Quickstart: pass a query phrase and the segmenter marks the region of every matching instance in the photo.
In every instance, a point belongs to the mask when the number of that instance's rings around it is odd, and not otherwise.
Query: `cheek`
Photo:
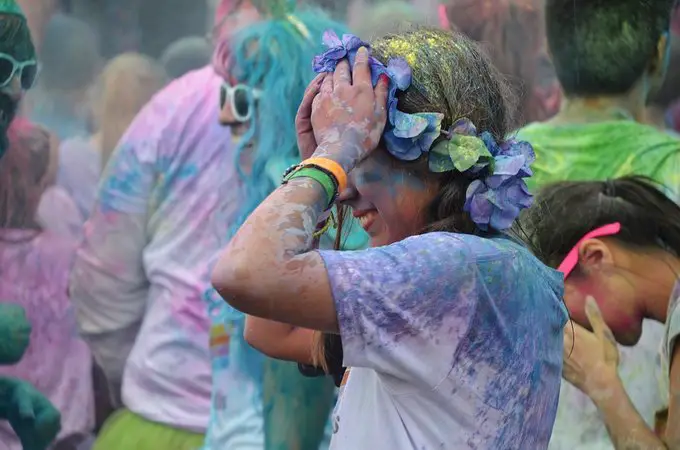
[[[624,286],[619,286],[614,282],[603,280],[587,280],[576,283],[566,282],[565,287],[565,302],[572,318],[577,323],[590,329],[590,325],[585,312],[585,304],[587,296],[591,296],[596,300],[605,322],[619,342],[626,345],[633,345],[640,336],[642,320],[632,306],[634,301],[632,292]]]

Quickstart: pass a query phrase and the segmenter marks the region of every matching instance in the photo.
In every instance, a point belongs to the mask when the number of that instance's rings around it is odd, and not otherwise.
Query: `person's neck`
[[[643,255],[637,261],[637,270],[634,271],[639,274],[638,291],[637,295],[644,299],[644,303],[643,307],[645,316],[663,323],[666,321],[670,297],[676,285],[680,278],[680,258],[677,257],[665,251],[659,251]]]
[[[643,122],[660,130],[661,131],[666,131],[668,127],[667,128],[665,113],[664,109],[656,106],[649,106],[646,110]]]
[[[628,120],[640,122],[644,121],[645,115],[645,102],[642,95],[638,95],[634,92],[621,96],[579,97],[564,98],[562,102],[560,110],[556,116],[549,120],[549,123],[560,124],[586,124],[606,121],[623,120]]]

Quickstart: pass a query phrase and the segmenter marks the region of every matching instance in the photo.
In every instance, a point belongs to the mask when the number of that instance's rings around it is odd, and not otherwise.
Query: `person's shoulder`
[[[468,234],[445,232],[432,232],[411,237],[393,245],[398,253],[402,253],[407,257],[413,256],[432,261],[432,264],[444,269],[449,268],[454,271],[463,266],[478,266],[511,260],[519,256],[524,257],[519,246],[511,240],[503,237],[495,237],[491,238]]]
[[[534,122],[528,124],[512,133],[509,137],[514,138],[520,140],[531,141],[541,137],[542,135],[551,133],[555,127],[547,122]]]
[[[218,113],[218,92],[220,80],[211,67],[206,67],[187,74],[171,82],[156,94],[152,98],[142,109],[135,119],[134,124],[139,131],[162,128],[178,120],[189,121],[194,118],[198,111],[204,111],[210,108],[210,115],[215,121]]]

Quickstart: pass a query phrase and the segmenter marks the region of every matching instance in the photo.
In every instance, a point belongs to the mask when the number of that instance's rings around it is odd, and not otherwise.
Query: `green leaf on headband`
[[[455,169],[460,172],[465,172],[473,167],[481,161],[492,161],[493,157],[482,140],[476,136],[472,136],[455,134],[450,140],[442,140],[431,148],[428,160],[429,166],[429,170],[436,173],[447,172]]]
[[[449,153],[448,148],[449,140],[442,140],[431,148],[428,157],[428,164],[430,172],[439,173],[447,172],[455,169]]]
[[[491,154],[482,140],[475,136],[460,135],[455,134],[448,143],[448,152],[454,167],[460,172],[465,172],[474,166],[482,158],[492,158]]]

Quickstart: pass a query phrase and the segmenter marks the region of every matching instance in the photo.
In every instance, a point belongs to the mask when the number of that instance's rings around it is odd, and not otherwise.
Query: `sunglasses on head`
[[[3,88],[9,85],[15,76],[19,76],[21,84],[22,90],[28,90],[34,85],[38,75],[39,69],[38,63],[34,58],[23,62],[20,62],[10,55],[0,52],[0,88]]]
[[[567,278],[578,264],[579,250],[582,243],[587,240],[599,237],[613,236],[619,233],[621,229],[621,225],[618,221],[614,223],[608,224],[597,228],[591,231],[581,238],[570,251],[559,266],[558,271],[564,273],[564,279]]]
[[[261,97],[261,91],[246,85],[242,84],[231,85],[223,83],[220,90],[220,110],[229,102],[233,116],[238,122],[246,122],[252,118],[254,105],[255,101]]]

